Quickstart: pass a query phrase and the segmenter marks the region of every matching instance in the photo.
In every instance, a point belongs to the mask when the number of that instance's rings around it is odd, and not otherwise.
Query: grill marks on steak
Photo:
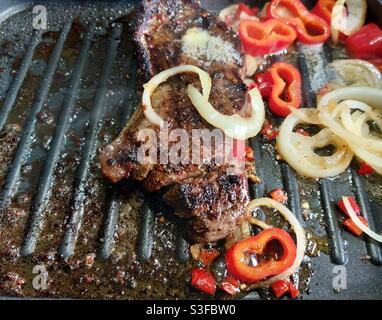
[[[177,214],[181,216],[194,217],[194,219],[190,220],[188,232],[190,238],[197,242],[211,242],[221,238],[222,234],[227,235],[231,233],[236,226],[238,218],[244,213],[245,208],[245,204],[248,200],[248,191],[247,180],[245,175],[236,175],[228,174],[223,170],[210,172],[195,178],[188,178],[170,188],[170,189],[164,196],[165,201],[171,206],[175,208]]]
[[[103,173],[110,181],[116,182],[124,178],[129,178],[139,181],[149,191],[162,191],[165,187],[169,188],[164,197],[167,202],[176,209],[176,213],[191,217],[189,235],[196,241],[207,242],[219,240],[231,233],[243,211],[248,200],[248,188],[245,171],[235,175],[228,175],[224,165],[216,165],[212,160],[210,164],[140,164],[137,160],[137,151],[142,143],[136,140],[139,129],[150,128],[157,130],[145,117],[140,106],[118,137],[101,151],[100,160]],[[222,22],[202,9],[197,2],[189,0],[144,0],[138,14],[138,24],[135,36],[140,61],[145,70],[140,76],[142,84],[158,73],[174,66],[185,64],[193,64],[207,71],[212,77],[212,91],[209,99],[216,109],[225,114],[232,114],[240,112],[244,105],[246,88],[241,79],[243,68],[241,59],[232,59],[224,63],[214,60],[209,61],[204,58],[196,59],[182,52],[182,38],[190,28],[199,28],[207,31],[213,36],[218,37],[239,49],[238,41]],[[201,90],[200,83],[196,74],[182,74],[171,78],[156,89],[151,98],[153,107],[159,115],[169,123],[169,130],[179,128],[186,129],[190,134],[192,129],[214,129],[198,113],[187,96],[187,85],[192,84]],[[238,50],[235,54],[241,57]],[[205,145],[200,152],[205,151]]]

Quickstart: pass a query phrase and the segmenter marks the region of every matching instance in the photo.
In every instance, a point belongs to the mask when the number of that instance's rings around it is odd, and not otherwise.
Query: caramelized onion
[[[280,127],[280,131],[277,140],[277,149],[285,161],[300,174],[307,177],[320,178],[332,177],[344,171],[349,165],[353,157],[353,153],[344,140],[336,136],[328,128],[323,128],[320,132],[313,136],[304,136],[293,131],[298,124],[304,123],[317,125],[321,124],[318,118],[316,109],[300,109],[296,112],[292,112],[284,121]],[[329,145],[336,145],[336,150],[331,156],[321,156],[315,153],[315,148],[322,148]]]
[[[341,121],[338,117],[343,108],[351,106],[353,100],[367,104],[368,106],[376,108],[376,110],[382,110],[382,90],[374,88],[364,87],[348,87],[346,88],[341,88],[333,91],[325,95],[320,101],[318,105],[319,114],[318,115],[322,123],[329,128],[332,132],[352,145],[357,145],[367,150],[379,152],[382,150],[382,140],[368,134],[366,135],[362,135],[355,133],[353,129],[347,130],[343,125]],[[343,100],[347,100],[347,102],[339,103]],[[358,103],[358,107],[360,107],[360,103]]]
[[[339,85],[346,86],[365,86],[377,88],[382,88],[382,77],[380,71],[372,64],[366,61],[358,59],[339,59],[335,60],[330,64],[334,70],[336,74],[336,81]]]
[[[188,95],[192,103],[204,119],[212,125],[220,129],[228,136],[240,140],[244,140],[254,136],[261,130],[265,117],[264,104],[260,93],[258,89],[254,88],[247,93],[245,105],[246,110],[248,106],[252,113],[250,117],[243,117],[237,114],[231,115],[226,115],[219,112],[210,104],[207,98],[203,95],[193,86],[189,84],[188,89]]]
[[[211,79],[208,73],[201,69],[193,65],[181,65],[163,71],[154,76],[149,82],[144,85],[144,90],[142,100],[143,111],[147,119],[152,123],[160,127],[163,127],[164,120],[156,113],[152,107],[151,100],[151,95],[155,90],[161,83],[166,81],[170,77],[180,73],[198,73],[201,82],[203,93],[203,98],[208,100],[210,93],[212,84]]]

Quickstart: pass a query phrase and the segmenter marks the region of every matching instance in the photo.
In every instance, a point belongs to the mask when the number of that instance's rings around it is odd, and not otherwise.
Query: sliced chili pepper
[[[343,225],[354,235],[358,237],[362,235],[363,233],[363,231],[355,224],[351,218],[349,218],[343,221]],[[364,217],[360,216],[357,217],[361,220],[361,222],[367,226],[368,226],[368,222]]]
[[[259,10],[257,7],[250,8],[249,6],[243,3],[239,3],[238,7],[235,14],[235,20],[240,20],[241,18],[241,14],[244,13],[249,16],[255,16],[258,14]]]
[[[230,294],[230,295],[234,295],[240,291],[239,284],[239,282],[234,278],[230,276],[227,276],[223,281],[221,284],[221,289]]]
[[[302,2],[298,0],[272,0],[267,11],[267,18],[275,18],[283,21],[287,24],[293,27],[296,31],[298,40],[303,43],[312,44],[323,43],[330,37],[330,28],[326,21],[308,10]]]
[[[352,58],[363,59],[367,60],[370,59],[375,59],[382,58],[382,30],[379,26],[374,23],[369,24],[365,25],[358,31],[352,35],[347,38],[346,43],[346,48],[349,54]]]
[[[269,100],[269,106],[272,112],[277,115],[285,117],[291,112],[291,108],[300,108],[302,99],[301,88],[301,76],[299,70],[291,64],[283,62],[277,62],[270,67],[269,71],[272,77],[274,83],[271,94]]]
[[[200,260],[204,266],[207,266],[211,264],[220,254],[220,252],[216,249],[211,249],[207,250],[202,250],[200,254]]]
[[[284,204],[288,201],[288,197],[284,192],[282,189],[278,188],[270,192],[270,197],[275,200],[279,202]]]
[[[270,96],[274,83],[271,75],[270,72],[267,72],[263,73],[259,73],[255,75],[254,79],[256,83],[261,95],[263,98],[267,98]]]
[[[374,170],[371,166],[364,162],[364,164],[363,162],[357,172],[361,175],[366,175],[370,174],[374,172]]]
[[[319,0],[311,11],[314,14],[320,17],[325,20],[328,24],[329,26],[331,23],[331,16],[332,10],[336,2],[336,0]]]
[[[241,40],[244,52],[253,56],[261,56],[277,52],[286,49],[293,43],[296,38],[296,33],[293,28],[281,21],[275,19],[271,19],[264,22],[249,20],[242,21],[239,28],[239,36]]]
[[[355,199],[352,197],[347,197],[352,208],[357,215],[359,215],[361,214],[361,210]],[[349,218],[350,216],[346,208],[343,200],[342,200],[337,203],[338,206],[344,214],[345,213]]]
[[[277,299],[283,296],[289,291],[289,287],[286,281],[282,280],[278,280],[273,283],[272,283],[271,287]]]
[[[201,268],[196,268],[192,270],[191,284],[196,288],[208,294],[213,295],[215,294],[216,290],[216,282],[212,274],[205,270]]]
[[[261,131],[261,133],[264,137],[265,138],[270,141],[274,140],[278,135],[279,133],[278,129],[274,128],[272,124],[268,123],[265,123]]]
[[[232,246],[227,253],[225,258],[228,272],[240,280],[245,282],[252,283],[259,281],[267,277],[281,273],[290,267],[293,263],[296,257],[296,247],[292,238],[288,233],[281,229],[274,228],[270,228],[263,231],[257,235],[238,242]],[[266,257],[270,254],[266,253],[267,246],[271,240],[275,240],[282,246],[282,253],[280,257]],[[250,265],[246,262],[249,255],[252,255],[256,253],[257,264],[254,266]]]

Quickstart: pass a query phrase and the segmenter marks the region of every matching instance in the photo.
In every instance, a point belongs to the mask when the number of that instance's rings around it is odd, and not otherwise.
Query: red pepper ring
[[[254,283],[270,276],[279,274],[291,267],[296,257],[296,247],[294,242],[290,235],[282,229],[272,228],[263,231],[257,235],[238,242],[231,247],[225,256],[228,272],[239,280],[249,283]],[[260,255],[263,253],[268,243],[273,240],[277,240],[281,245],[283,253],[281,257],[276,260],[274,258],[259,262],[259,264],[255,266],[251,266],[245,262],[246,255],[253,253]]]
[[[270,67],[269,71],[274,83],[271,94],[269,98],[269,106],[272,112],[277,115],[285,117],[291,112],[291,108],[300,108],[302,99],[301,86],[301,77],[300,73],[296,67],[291,64],[283,62],[277,62]]]
[[[273,0],[267,9],[267,19],[273,18],[281,20],[295,29],[297,33],[297,37],[300,42],[308,44],[313,44],[324,43],[330,36],[330,28],[326,21],[318,16],[310,12],[300,0]]]
[[[239,34],[243,47],[245,53],[255,56],[260,56],[277,52],[286,49],[293,43],[296,38],[296,33],[294,29],[281,21],[275,19],[271,19],[264,22],[249,20],[242,21],[239,28]]]
[[[314,7],[311,12],[316,15],[322,18],[330,25],[331,21],[331,16],[332,10],[336,2],[336,0],[319,0]]]

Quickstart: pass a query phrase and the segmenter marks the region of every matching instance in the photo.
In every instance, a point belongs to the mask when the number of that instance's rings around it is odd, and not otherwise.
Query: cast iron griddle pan
[[[99,148],[110,142],[118,133],[137,105],[135,82],[136,66],[129,26],[135,3],[127,1],[103,2],[37,2],[47,6],[48,30],[33,30],[32,25],[32,3],[28,1],[0,1],[0,181],[1,185],[0,220],[0,296],[72,298],[209,298],[190,287],[189,279],[194,263],[189,259],[188,244],[184,238],[184,221],[177,217],[155,196],[148,194],[129,181],[111,187],[102,177],[96,155]],[[352,167],[336,178],[317,181],[301,178],[286,164],[276,161],[274,146],[259,137],[249,141],[255,151],[257,171],[262,180],[261,184],[252,186],[253,197],[265,196],[274,188],[283,188],[288,192],[290,208],[307,230],[308,250],[297,281],[302,294],[300,299],[382,299],[382,248],[368,239],[354,237],[339,226],[339,216],[335,204],[342,195],[354,195],[373,229],[382,230],[382,179],[375,175],[366,178],[360,177]],[[315,49],[297,44],[288,54],[271,59],[293,62],[300,70],[303,78],[304,106],[315,107],[315,92],[331,78],[328,64],[332,59],[346,57],[345,50],[328,45]],[[205,0],[201,4],[214,13],[232,2]],[[333,278],[340,273],[346,275],[346,289],[333,290]],[[370,1],[371,12],[377,14],[368,18],[381,23],[381,2]],[[47,286],[33,285],[33,280],[43,269],[47,272]],[[273,298],[272,294],[265,289],[245,296],[250,299]],[[225,262],[221,257],[213,264],[216,277],[220,277]],[[228,299],[224,294],[218,293],[216,298]],[[311,8],[315,1],[304,1]]]

